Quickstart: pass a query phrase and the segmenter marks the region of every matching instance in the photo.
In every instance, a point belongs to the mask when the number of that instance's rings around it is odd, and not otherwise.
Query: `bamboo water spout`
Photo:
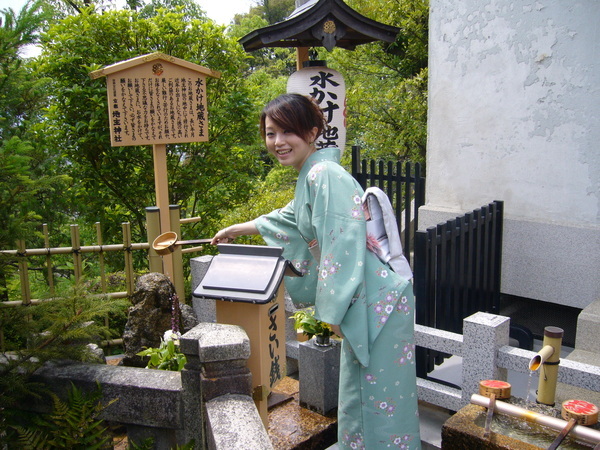
[[[541,367],[536,402],[554,407],[558,371],[558,367],[560,360],[560,354],[562,342],[562,338],[564,333],[562,329],[557,327],[549,326],[544,329],[543,347],[531,360],[529,364],[529,370],[534,371]]]

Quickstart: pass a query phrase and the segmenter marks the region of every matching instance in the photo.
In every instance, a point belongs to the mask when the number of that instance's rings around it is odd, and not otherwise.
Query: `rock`
[[[84,354],[84,361],[86,362],[95,363],[106,364],[106,358],[103,349],[98,346],[98,345],[93,343],[89,343],[86,347]]]
[[[158,348],[165,331],[172,329],[172,300],[178,301],[173,284],[166,275],[158,273],[150,273],[142,276],[137,280],[135,290],[131,299],[133,306],[129,307],[128,318],[123,335],[124,356],[121,364],[127,366],[146,367],[148,357],[142,358],[136,354],[147,348]],[[198,323],[192,308],[187,305],[178,305],[178,324],[180,324],[180,331],[183,333],[194,327]]]

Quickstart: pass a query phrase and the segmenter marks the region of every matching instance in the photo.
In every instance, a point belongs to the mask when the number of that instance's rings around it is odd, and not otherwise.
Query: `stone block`
[[[298,361],[299,371],[299,397],[300,405],[325,415],[337,408],[338,398],[341,342],[332,339],[332,345],[327,347],[316,346],[314,339],[310,340],[299,344],[299,357]]]
[[[191,303],[199,322],[216,322],[216,299],[198,298],[192,296]],[[212,260],[213,256],[211,255],[202,256],[190,259],[191,281],[191,292],[194,292],[205,275]]]
[[[596,300],[584,308],[578,316],[575,348],[581,350],[600,354],[600,340],[598,337],[600,333],[600,300]]]
[[[239,395],[224,395],[206,403],[206,411],[209,449],[243,449],[272,450],[273,448],[254,403],[249,396]]]
[[[48,383],[59,397],[66,398],[72,382],[80,389],[87,391],[95,390],[98,382],[102,387],[103,403],[117,399],[102,412],[102,418],[116,422],[139,425],[159,429],[183,429],[181,413],[183,408],[181,376],[178,372],[106,365],[69,362],[52,362],[46,364],[35,373],[33,380]]]

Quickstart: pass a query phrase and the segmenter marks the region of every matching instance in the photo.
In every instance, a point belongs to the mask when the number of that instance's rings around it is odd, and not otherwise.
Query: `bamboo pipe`
[[[496,412],[506,415],[523,419],[529,422],[536,423],[540,425],[548,427],[559,432],[564,429],[568,422],[561,419],[548,416],[524,409],[514,405],[497,400],[494,406]],[[592,444],[596,444],[600,443],[600,431],[581,425],[575,425],[570,433],[574,438],[582,440]],[[490,403],[490,398],[474,393],[471,397],[471,403],[488,408]]]
[[[544,329],[544,336],[542,349],[533,357],[529,364],[529,370],[536,370],[540,367],[542,368],[539,379],[536,402],[554,407],[555,401],[555,396],[557,383],[558,367],[560,360],[560,354],[562,342],[562,338],[564,333],[562,329],[557,327],[549,326]]]
[[[529,366],[529,370],[534,371],[536,370],[543,364],[553,355],[555,350],[552,345],[545,345],[530,361]]]

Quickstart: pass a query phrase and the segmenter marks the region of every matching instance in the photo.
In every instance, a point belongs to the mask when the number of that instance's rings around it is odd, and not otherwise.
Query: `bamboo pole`
[[[51,257],[48,252],[46,256],[47,276],[47,281],[49,288],[50,295],[54,297],[55,291],[54,282],[53,269]],[[43,230],[45,247],[47,250],[50,246],[48,226],[45,222],[43,225]]]
[[[105,295],[107,290],[106,279],[104,260],[104,252],[100,251],[99,254],[99,268],[100,274],[101,292]],[[100,222],[96,222],[95,224],[97,239],[97,243],[101,248],[103,243],[102,232]],[[109,317],[107,313],[104,320],[105,327],[109,328]]]
[[[100,275],[101,289],[102,293],[106,293],[107,289],[106,280],[105,265],[104,256],[104,252],[100,250],[99,255],[99,267]],[[97,243],[102,249],[103,240],[101,226],[99,221],[95,223],[97,239]]]
[[[156,237],[160,235],[160,211],[158,207],[146,207],[146,222],[148,243],[152,243]],[[149,245],[148,257],[149,261],[149,268],[150,272],[159,273],[163,273],[163,261],[160,255]]]
[[[183,218],[179,220],[180,224],[195,223],[200,221],[201,219],[201,217],[197,216],[195,217],[187,218]]]
[[[179,299],[180,303],[185,303],[185,287],[183,271],[183,260],[181,246],[177,246],[172,253],[173,274],[172,281]],[[170,218],[171,230],[181,237],[180,216],[180,205],[170,205],[169,214],[170,212]]]
[[[18,240],[17,244],[19,260],[18,259],[19,274],[21,286],[21,291],[22,299],[21,303],[24,305],[29,305],[31,301],[31,294],[30,289],[28,272],[28,268],[25,249],[25,240]]]
[[[126,287],[128,295],[132,295],[134,290],[134,281],[133,260],[131,250],[131,238],[130,223],[124,222],[122,224],[123,240],[123,244],[125,248],[124,258],[125,262],[126,283]]]
[[[32,249],[24,249],[22,253],[20,250],[0,250],[1,254],[16,256],[55,255],[62,254],[68,254],[78,250],[81,253],[91,253],[111,251],[119,251],[128,249],[135,250],[145,250],[151,248],[150,243],[133,243],[128,247],[123,244],[100,245],[88,246],[82,246],[77,249],[73,247],[38,248]]]
[[[73,249],[72,254],[73,255],[74,273],[76,283],[79,283],[82,275],[82,262],[80,250],[80,245],[79,226],[75,224],[70,226],[71,236],[71,244]]]
[[[121,298],[127,298],[129,295],[129,293],[125,291],[116,292],[103,294],[93,295],[90,297],[98,297]],[[5,302],[0,302],[0,308],[7,308],[21,306],[23,301],[7,301]],[[47,298],[43,299],[31,299],[29,304],[33,306],[33,305],[37,305],[54,300],[54,298]]]

